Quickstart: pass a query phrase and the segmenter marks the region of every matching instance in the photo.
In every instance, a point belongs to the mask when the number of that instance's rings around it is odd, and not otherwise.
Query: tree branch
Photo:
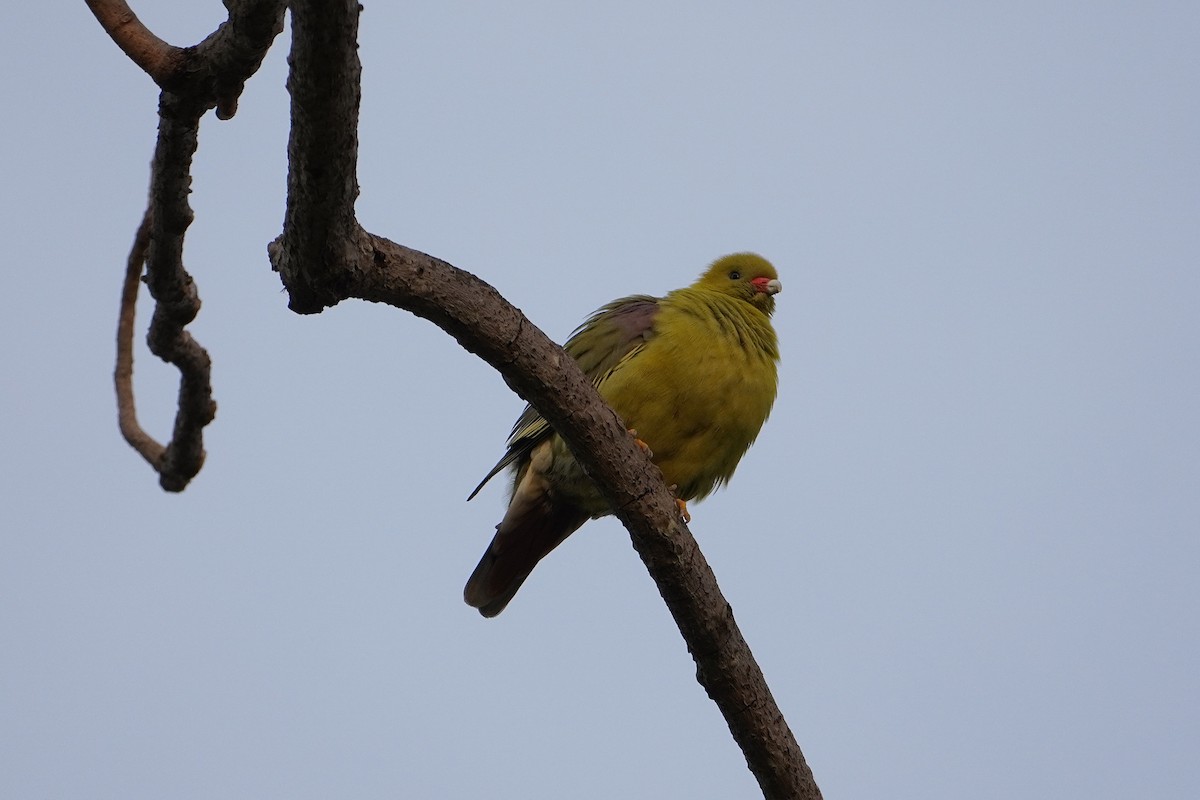
[[[298,0],[292,4],[293,35],[289,87],[293,100],[288,201],[283,234],[268,247],[274,268],[279,271],[295,312],[314,313],[349,297],[390,304],[431,320],[498,370],[513,389],[534,405],[555,428],[616,510],[670,610],[697,664],[697,679],[720,708],[766,798],[820,798],[819,789],[696,542],[682,521],[660,473],[570,358],[485,282],[444,262],[363,231],[354,217],[360,66],[356,49],[359,7],[356,0]]]
[[[122,291],[117,334],[117,354],[114,380],[118,403],[118,415],[119,427],[126,441],[158,471],[166,448],[142,429],[137,419],[135,399],[132,383],[133,367],[133,333],[139,285],[149,245],[150,231],[150,214],[148,209],[135,236],[135,240],[128,260]]]
[[[86,0],[88,6],[109,35],[125,54],[147,73],[161,87],[174,75],[183,59],[183,51],[160,39],[149,30],[123,0]]]
[[[89,0],[89,7],[120,47],[162,87],[159,104],[159,132],[151,168],[149,205],[126,274],[118,336],[117,386],[120,427],[127,440],[160,474],[160,484],[166,491],[181,491],[199,471],[204,462],[203,429],[216,415],[210,380],[211,362],[207,353],[186,329],[200,309],[200,300],[193,279],[183,265],[184,238],[194,216],[188,202],[200,118],[215,105],[221,118],[231,117],[245,82],[257,69],[275,36],[282,30],[284,0],[227,0],[230,18],[195,48],[180,49],[168,45],[146,29],[122,0]],[[179,369],[180,385],[172,439],[163,448],[137,425],[132,384],[132,317],[136,298],[135,255],[137,272],[145,262],[147,287],[156,302],[146,339],[152,352]]]
[[[371,270],[370,245],[355,218],[354,207],[359,191],[356,174],[358,117],[361,94],[361,64],[356,53],[359,5],[352,0],[295,0],[292,5],[292,48],[288,81],[292,120],[288,142],[289,173],[283,237],[289,244],[288,248],[271,250],[272,262],[289,291],[289,307],[298,313],[317,313],[347,297],[344,283],[349,277],[326,267],[332,263],[355,270]],[[298,68],[295,59],[301,59],[305,68]]]
[[[247,79],[256,72],[272,41],[282,28],[284,0],[225,0],[230,16],[216,31],[195,47],[183,48],[169,44],[149,30],[123,0],[85,0],[94,15],[117,45],[164,90],[207,99],[206,108],[216,105],[218,118],[225,120],[236,114],[237,101]]]

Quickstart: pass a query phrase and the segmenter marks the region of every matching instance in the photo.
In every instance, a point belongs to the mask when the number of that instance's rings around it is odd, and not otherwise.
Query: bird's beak
[[[768,279],[764,277],[759,277],[750,281],[757,291],[764,294],[773,295],[782,291],[782,283],[777,279]]]

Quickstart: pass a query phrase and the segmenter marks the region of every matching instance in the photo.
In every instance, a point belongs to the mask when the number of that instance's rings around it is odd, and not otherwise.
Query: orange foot
[[[681,517],[684,523],[687,524],[691,522],[691,516],[687,509],[686,502],[680,498],[675,498],[675,502],[678,508]]]
[[[647,443],[639,438],[636,430],[631,428],[632,429],[628,429],[628,433],[634,437],[635,443],[638,447],[646,453],[648,457],[653,458],[653,452]]]

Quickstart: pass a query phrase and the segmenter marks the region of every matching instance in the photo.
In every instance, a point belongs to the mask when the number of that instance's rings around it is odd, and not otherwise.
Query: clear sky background
[[[784,284],[775,320],[783,348],[779,401],[729,488],[693,509],[696,533],[827,798],[1196,798],[1200,776],[1200,4],[1186,2],[892,3],[368,3],[362,22],[363,93],[359,215],[369,229],[481,275],[560,342],[594,308],[625,293],[662,293],[690,282],[717,255],[752,248],[776,262]],[[144,202],[156,122],[157,89],[109,40],[82,3],[12,6],[0,34],[0,215],[7,263],[0,321],[0,798],[732,798],[759,792],[623,529],[611,519],[590,523],[542,565],[501,618],[482,620],[460,593],[504,508],[500,482],[468,505],[465,496],[496,459],[522,403],[488,367],[431,324],[394,309],[352,301],[310,318],[293,315],[264,251],[283,221],[288,117],[285,33],[249,85],[232,122],[203,122],[186,256],[205,303],[192,331],[211,352],[218,411],[203,472],[182,495],[168,495],[118,433],[111,379],[120,275]],[[167,437],[178,376],[145,351],[142,298],[136,379],[143,425]],[[225,16],[221,3],[135,2],[154,31],[175,44],[195,44]]]

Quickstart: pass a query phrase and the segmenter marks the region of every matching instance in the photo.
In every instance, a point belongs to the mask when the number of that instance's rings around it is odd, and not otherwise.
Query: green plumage
[[[774,267],[760,256],[744,252],[718,259],[692,286],[672,292],[662,299],[643,295],[627,297],[602,307],[575,331],[564,347],[622,419],[651,448],[653,459],[681,500],[701,499],[728,480],[768,417],[777,391],[778,344],[770,319],[780,284]],[[493,540],[467,584],[465,600],[488,617],[500,613],[539,560],[588,519],[610,513],[609,507],[562,441],[532,407],[527,407],[511,434],[507,452],[471,496],[502,468],[513,466],[514,478],[509,508]]]

